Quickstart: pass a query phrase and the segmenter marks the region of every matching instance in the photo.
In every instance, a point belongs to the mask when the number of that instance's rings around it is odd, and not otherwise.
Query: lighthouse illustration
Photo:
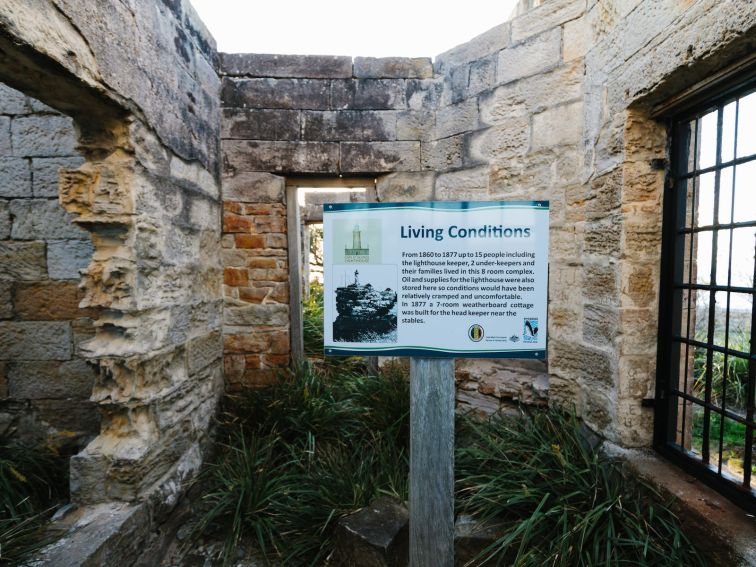
[[[369,263],[369,246],[363,247],[361,230],[358,224],[356,224],[352,232],[352,247],[345,246],[344,257],[346,263]]]

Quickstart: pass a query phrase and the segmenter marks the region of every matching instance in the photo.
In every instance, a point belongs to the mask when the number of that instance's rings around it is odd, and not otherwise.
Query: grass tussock
[[[43,534],[45,526],[55,505],[67,497],[68,487],[67,459],[50,447],[24,444],[6,437],[0,437],[0,565],[15,565],[47,543]]]
[[[332,550],[332,533],[338,519],[384,494],[407,499],[409,395],[406,375],[396,367],[373,377],[358,373],[340,374],[306,366],[273,387],[252,391],[227,401],[221,427],[222,440],[215,460],[203,473],[204,512],[196,532],[222,534],[226,541],[222,559],[229,563],[241,542],[251,543],[282,565],[322,565]],[[464,418],[458,420],[456,462],[457,512],[471,514],[482,522],[494,522],[501,527],[501,537],[478,558],[477,564],[492,565],[543,566],[704,565],[671,513],[651,489],[625,476],[619,463],[592,451],[582,439],[578,419],[554,412],[540,412],[517,419],[498,418],[483,423]]]

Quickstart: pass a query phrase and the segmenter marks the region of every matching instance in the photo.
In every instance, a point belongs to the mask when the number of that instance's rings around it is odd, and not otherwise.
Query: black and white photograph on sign
[[[333,269],[333,280],[335,284],[335,308],[336,317],[333,323],[333,340],[339,342],[395,343],[397,339],[397,271],[394,265],[335,265]]]

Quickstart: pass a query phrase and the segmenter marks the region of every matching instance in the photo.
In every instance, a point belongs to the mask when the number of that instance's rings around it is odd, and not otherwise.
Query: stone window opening
[[[756,235],[756,137],[752,124],[756,123],[756,83],[752,80],[726,89],[726,94],[704,99],[691,108],[672,116],[672,160],[664,204],[664,226],[655,445],[665,455],[748,510],[756,506],[756,486],[754,482],[754,389],[756,385],[756,356],[754,294]]]

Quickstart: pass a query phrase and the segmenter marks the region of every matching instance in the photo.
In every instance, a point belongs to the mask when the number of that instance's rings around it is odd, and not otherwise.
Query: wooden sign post
[[[455,400],[454,359],[433,359],[412,357],[410,371],[410,476],[409,499],[410,527],[410,567],[452,567],[454,563],[454,410]]]

